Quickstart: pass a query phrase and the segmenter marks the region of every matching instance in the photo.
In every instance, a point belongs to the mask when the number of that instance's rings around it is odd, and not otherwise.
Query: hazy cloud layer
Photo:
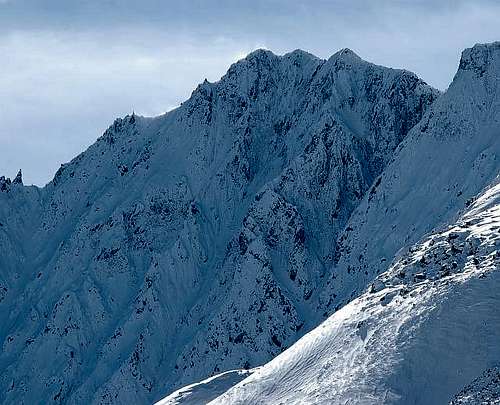
[[[26,182],[42,185],[50,179],[60,163],[67,161],[94,141],[115,118],[131,112],[154,115],[167,111],[187,98],[196,85],[204,79],[217,80],[235,60],[257,47],[266,47],[278,53],[301,48],[325,58],[341,48],[350,47],[365,59],[384,65],[412,70],[429,83],[441,89],[447,88],[457,67],[461,50],[476,43],[500,40],[500,1],[299,1],[295,0],[255,1],[122,1],[0,0],[0,173],[13,177],[19,167],[23,169]]]

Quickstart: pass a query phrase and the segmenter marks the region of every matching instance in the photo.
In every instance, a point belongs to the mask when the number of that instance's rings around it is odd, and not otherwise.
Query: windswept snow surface
[[[184,387],[158,402],[154,405],[174,405],[178,404],[189,405],[193,405],[206,404],[220,395],[236,384],[250,375],[259,368],[254,369],[246,370],[233,370],[222,373],[209,378],[199,383],[192,384],[188,386]]]
[[[297,404],[314,403],[337,404],[445,404],[467,384],[486,370],[500,363],[500,256],[498,250],[500,243],[500,186],[497,181],[458,220],[442,231],[432,234],[416,245],[373,283],[369,290],[344,307],[274,360],[215,400],[211,404]],[[496,381],[490,378],[490,392]]]

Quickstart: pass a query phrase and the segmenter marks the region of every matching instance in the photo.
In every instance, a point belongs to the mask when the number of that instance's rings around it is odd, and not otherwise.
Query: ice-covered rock
[[[453,399],[450,403],[450,405],[468,405],[483,404],[494,405],[500,403],[500,367],[493,367],[486,370],[478,377],[460,391]]]

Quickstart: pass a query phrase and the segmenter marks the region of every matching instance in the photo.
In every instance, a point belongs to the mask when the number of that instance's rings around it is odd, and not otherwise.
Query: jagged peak
[[[250,60],[259,59],[259,60],[271,58],[275,58],[278,56],[269,50],[264,48],[259,48],[251,52],[244,58],[241,60]]]
[[[23,185],[22,172],[22,171],[20,168],[19,170],[14,180],[13,179],[13,184],[18,184]]]
[[[221,79],[221,80],[212,84],[216,85],[221,82],[223,83],[229,77],[237,75],[241,72],[245,71],[249,69],[255,69],[256,66],[265,65],[273,65],[269,62],[273,60],[278,60],[279,57],[271,51],[264,49],[260,48],[251,52],[246,56],[231,65],[225,75]],[[199,85],[195,91],[195,92],[200,89],[208,83],[205,82]]]
[[[0,192],[5,192],[9,191],[9,186],[11,185],[11,181],[10,178],[4,176],[0,176]]]
[[[333,68],[336,71],[340,70],[344,70],[353,66],[364,64],[368,64],[370,63],[365,61],[355,53],[355,52],[348,48],[343,48],[332,55],[326,62],[324,66],[324,71],[328,71]]]
[[[223,80],[225,76],[230,75],[236,72],[247,69],[251,67],[252,69],[260,65],[268,66],[269,68],[278,67],[284,63],[298,63],[303,66],[304,62],[313,61],[320,61],[321,59],[314,55],[306,51],[299,49],[294,50],[281,55],[276,54],[269,50],[261,48],[251,52],[245,57],[233,64],[229,69],[227,73],[222,79]]]
[[[292,51],[284,54],[282,58],[295,59],[293,60],[299,59],[304,59],[317,60],[321,59],[319,58],[313,54],[308,52],[301,49],[296,49]]]
[[[282,55],[278,55],[267,49],[259,48],[249,53],[248,55],[234,63],[228,70],[226,74],[221,79],[222,82],[226,77],[231,76],[241,71],[246,69],[250,66],[256,66],[255,62],[268,62],[264,64],[271,65],[269,62],[279,62],[275,65],[278,66],[280,61],[291,60],[295,62],[304,61],[320,61],[322,59],[311,53],[300,49],[293,50]],[[364,61],[355,52],[347,48],[344,48],[334,54],[329,60],[341,60],[345,62]],[[205,80],[202,84],[199,85],[195,91],[208,85],[216,84],[219,82],[210,83]]]
[[[195,92],[200,90],[203,89],[209,89],[212,85],[212,84],[206,77],[201,84],[200,82],[195,90]]]
[[[340,60],[352,62],[353,61],[363,61],[363,59],[355,53],[355,52],[348,48],[343,48],[332,55],[329,60]]]
[[[313,60],[319,60],[320,58],[315,55],[311,53],[298,48],[292,51],[286,53],[282,55],[278,55],[267,49],[259,48],[249,53],[247,56],[240,60],[241,61],[251,60],[255,59],[278,58],[285,58],[289,59],[300,58],[307,58]],[[357,60],[362,61],[364,60],[352,50],[348,48],[343,48],[333,54],[330,59]]]

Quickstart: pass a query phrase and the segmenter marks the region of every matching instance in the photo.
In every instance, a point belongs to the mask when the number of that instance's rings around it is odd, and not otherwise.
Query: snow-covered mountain
[[[410,373],[416,371],[405,366],[417,351],[409,344],[426,332],[425,322],[437,322],[429,307],[445,306],[452,320],[474,299],[491,287],[484,317],[495,301],[496,227],[464,225],[468,221],[495,221],[498,165],[500,43],[466,49],[452,85],[443,96],[409,72],[372,65],[345,48],[325,61],[299,50],[280,57],[260,49],[232,66],[218,83],[203,82],[182,106],[158,118],[145,118],[134,115],[117,120],[92,147],[58,170],[52,182],[42,189],[22,186],[21,175],[14,180],[0,179],[0,365],[0,401],[4,403],[150,403],[183,386],[205,380],[173,395],[177,399],[206,388],[212,399],[251,371],[223,373],[214,379],[205,378],[233,369],[250,369],[282,354],[217,400],[222,401],[264,402],[320,400],[322,395],[357,395],[360,399],[376,385],[397,403],[408,379],[390,380],[383,367]],[[478,240],[479,264],[471,269],[463,247],[446,246],[446,224],[460,228],[460,241]],[[448,383],[435,395],[456,394],[491,365],[475,360],[474,369]],[[408,341],[391,351],[381,333],[396,326],[408,327]],[[427,270],[415,270],[421,255],[448,255],[459,249],[461,261],[439,256]],[[498,323],[488,321],[483,350],[489,350]],[[335,311],[334,315],[288,350],[293,343]],[[381,367],[365,382],[363,370]],[[365,344],[374,351],[368,356],[356,351]],[[474,204],[475,197],[488,187],[489,191]],[[364,292],[377,275],[382,273],[369,292]],[[387,364],[375,359],[383,351]],[[494,281],[481,284],[483,274]],[[335,369],[347,374],[338,380]],[[457,312],[446,305],[457,302]]]
[[[463,52],[458,71],[450,87],[432,106],[396,149],[394,156],[351,215],[338,239],[330,277],[321,293],[320,308],[339,309],[333,316],[275,359],[217,399],[213,403],[392,403],[439,404],[452,400],[456,403],[478,403],[479,399],[494,398],[500,390],[495,371],[500,362],[500,319],[497,309],[500,302],[498,284],[500,233],[500,188],[498,184],[500,144],[500,43],[476,46]],[[190,396],[179,397],[175,392],[164,403],[189,403]],[[192,392],[199,392],[198,385],[192,385]]]
[[[2,231],[1,314],[0,398],[5,402],[41,400],[45,402],[148,403],[171,389],[225,370],[260,365],[282,351],[318,322],[318,292],[329,274],[337,237],[371,183],[378,176],[409,129],[416,124],[439,93],[410,73],[368,64],[346,48],[325,61],[298,50],[281,57],[259,50],[232,66],[219,83],[203,82],[180,108],[153,120],[132,115],[116,121],[93,146],[60,169],[44,189],[6,183],[0,198]]]

